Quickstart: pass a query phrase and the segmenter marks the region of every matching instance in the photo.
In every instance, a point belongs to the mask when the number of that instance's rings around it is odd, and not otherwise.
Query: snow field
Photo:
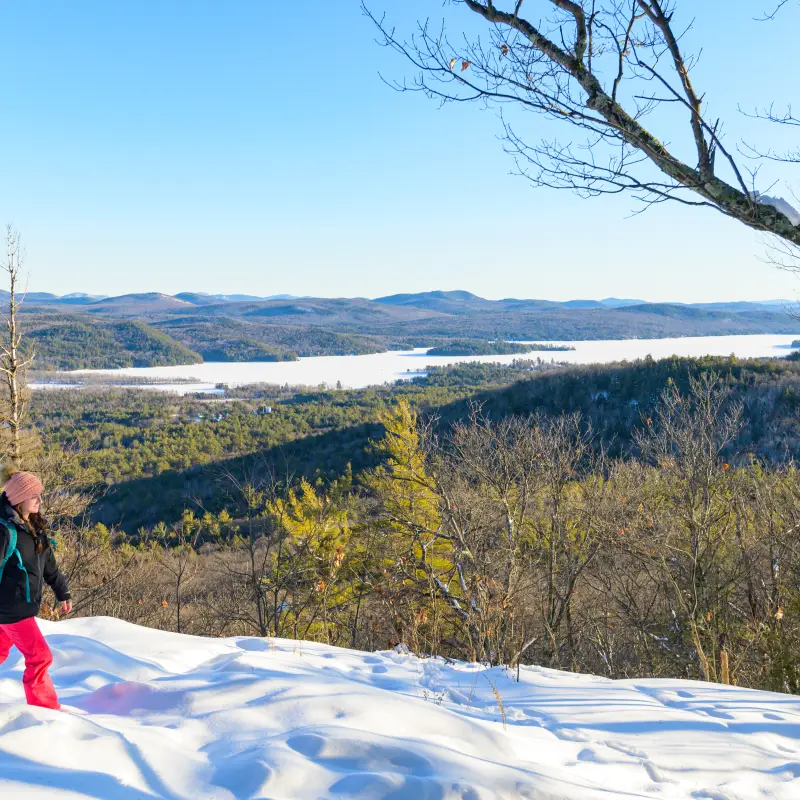
[[[422,658],[400,652],[363,653],[313,643],[251,638],[205,639],[143,628],[109,618],[86,618],[54,623],[39,621],[54,654],[53,677],[66,710],[59,712],[25,706],[21,680],[23,661],[15,649],[0,670],[0,797],[113,800],[271,798],[387,798],[415,800],[526,798],[533,800],[606,800],[613,798],[695,798],[699,800],[743,800],[751,798],[800,798],[800,698],[703,683],[669,680],[615,680],[524,666],[519,677],[500,668]]]

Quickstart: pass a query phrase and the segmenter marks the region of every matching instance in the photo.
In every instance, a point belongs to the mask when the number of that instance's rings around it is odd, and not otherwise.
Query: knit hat
[[[19,471],[12,474],[5,483],[4,490],[10,505],[15,506],[29,499],[42,494],[44,490],[43,484],[37,476],[30,472]]]

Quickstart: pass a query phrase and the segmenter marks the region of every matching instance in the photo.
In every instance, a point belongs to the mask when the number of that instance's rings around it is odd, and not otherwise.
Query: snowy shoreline
[[[462,356],[428,356],[426,348],[365,355],[312,357],[288,362],[211,362],[181,366],[103,370],[85,370],[59,374],[79,383],[81,376],[91,376],[93,386],[102,386],[98,379],[106,375],[116,386],[125,375],[138,380],[157,380],[161,382],[135,387],[180,393],[219,392],[218,383],[234,387],[253,383],[334,388],[339,384],[344,388],[360,388],[425,375],[425,367],[475,362],[509,364],[519,357],[574,364],[604,363],[645,358],[648,354],[656,360],[674,355],[696,357],[709,355],[724,356],[733,354],[741,358],[786,356],[792,351],[791,344],[799,335],[795,334],[778,335],[757,335],[692,337],[661,339],[597,340],[557,342],[551,344],[574,347],[574,350],[534,352],[526,355]],[[31,388],[46,388],[46,384],[34,384]]]

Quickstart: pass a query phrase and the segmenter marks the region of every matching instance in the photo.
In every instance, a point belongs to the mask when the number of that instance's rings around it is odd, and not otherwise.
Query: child
[[[46,530],[46,521],[39,512],[42,500],[43,485],[34,473],[20,471],[9,474],[0,498],[0,640],[0,663],[4,662],[13,644],[21,651],[25,660],[23,683],[28,704],[55,709],[61,708],[54,687],[47,671],[52,662],[52,654],[35,620],[41,604],[44,581],[52,587],[64,613],[70,613],[72,606],[66,578],[58,569]]]

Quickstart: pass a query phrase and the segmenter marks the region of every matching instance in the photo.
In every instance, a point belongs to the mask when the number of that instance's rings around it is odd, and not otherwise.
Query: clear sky
[[[377,73],[399,78],[410,72],[405,64],[374,42],[375,33],[354,0],[230,0],[144,0],[132,4],[99,0],[2,0],[0,14],[3,37],[0,88],[0,221],[14,223],[26,244],[31,289],[56,292],[198,291],[372,297],[395,292],[459,288],[488,297],[592,298],[619,296],[688,301],[797,297],[799,279],[765,264],[761,237],[715,212],[662,206],[631,218],[631,198],[584,200],[567,193],[535,188],[509,173],[513,165],[501,149],[497,116],[473,106],[439,108],[419,95],[393,93]],[[686,45],[704,44],[696,81],[726,123],[729,145],[743,136],[764,140],[773,132],[741,117],[735,108],[798,100],[794,57],[800,10],[793,2],[775,24],[755,24],[761,0],[679,0],[678,6],[699,14]],[[446,15],[455,26],[469,11],[437,0],[369,0],[407,31],[417,17]],[[536,118],[530,118],[530,138],[537,137]],[[787,177],[774,169],[763,181]],[[790,198],[786,184],[772,190]]]

